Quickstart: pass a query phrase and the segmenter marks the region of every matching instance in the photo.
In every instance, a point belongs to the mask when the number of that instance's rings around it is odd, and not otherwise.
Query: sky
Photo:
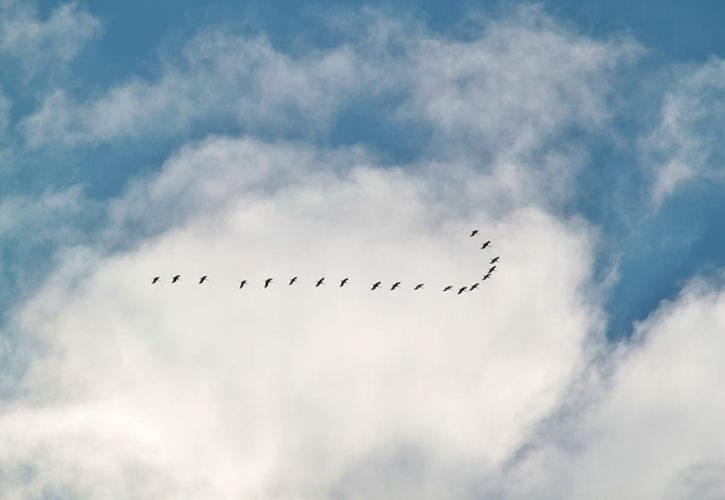
[[[89,2],[0,0],[0,498],[61,499],[364,499],[402,498],[499,499],[713,499],[725,497],[725,405],[718,382],[725,376],[725,236],[724,231],[725,32],[719,27],[725,8],[720,2],[568,1],[518,2],[246,1]],[[501,258],[490,280],[480,281],[494,255]],[[441,291],[474,284],[479,288],[459,294]]]

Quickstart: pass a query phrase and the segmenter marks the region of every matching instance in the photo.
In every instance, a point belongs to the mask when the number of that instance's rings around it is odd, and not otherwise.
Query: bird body
[[[486,249],[491,244],[491,240],[488,240],[482,244],[481,250]]]
[[[398,281],[393,284],[390,290],[392,291],[399,287],[401,283],[401,282]]]
[[[414,290],[418,290],[422,288],[423,288],[424,284],[422,283],[417,284],[414,288]]]
[[[348,282],[349,278],[345,277],[347,278],[342,279],[339,286],[342,287]]]
[[[180,278],[181,276],[177,274],[178,275],[173,276],[172,281],[172,283],[176,283]]]
[[[205,275],[200,278],[199,283],[200,284],[204,283],[207,279],[208,277],[209,276]]]
[[[492,272],[496,270],[496,266],[494,266],[496,265],[492,266],[489,270],[487,274],[491,274]]]
[[[490,264],[494,264],[498,262],[499,261],[499,257],[497,255],[495,258],[491,259]]]
[[[475,229],[471,232],[470,237],[474,237],[477,233],[478,235],[478,229]]]
[[[265,280],[264,287],[266,290],[273,280],[273,278],[268,278]]]
[[[289,284],[289,286],[293,285],[297,280],[298,278],[299,277],[295,276],[294,277],[290,279]]]
[[[375,290],[381,285],[381,281],[378,281],[374,283],[371,288],[371,291]]]
[[[480,283],[475,283],[470,287],[469,291],[472,291],[478,288],[479,284]]]
[[[454,287],[451,285],[447,285],[443,290],[443,292],[445,292],[450,290]]]
[[[153,284],[157,283],[160,279],[161,278],[157,276],[153,278],[152,283]]]
[[[239,288],[241,289],[246,285],[247,281],[248,280],[243,280],[240,282],[240,286]]]
[[[321,286],[324,282],[325,278],[323,277],[319,279],[316,284],[315,287],[317,287]]]
[[[484,281],[490,278],[491,276],[491,274],[490,273],[486,273],[488,274],[484,275],[481,281]]]
[[[463,287],[461,287],[458,292],[457,295],[459,295],[466,291],[467,289],[467,287],[465,286]]]

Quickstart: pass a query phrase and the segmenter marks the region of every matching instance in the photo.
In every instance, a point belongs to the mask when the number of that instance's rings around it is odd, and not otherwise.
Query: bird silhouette
[[[173,276],[172,281],[172,283],[176,283],[180,278],[181,276],[177,274],[178,275]]]
[[[153,278],[152,283],[153,284],[157,283],[160,279],[161,278],[157,276]]]
[[[422,283],[417,284],[414,288],[414,290],[418,290],[422,288],[423,288],[424,284]]]
[[[499,257],[497,255],[495,258],[491,259],[490,264],[494,264],[498,262],[499,261]]]
[[[381,285],[381,281],[376,281],[372,286],[371,291],[375,290]]]
[[[265,280],[264,287],[266,290],[273,280],[273,278],[268,278]]]
[[[474,237],[479,232],[478,229],[475,229],[471,232],[470,237]]]
[[[315,287],[317,287],[321,286],[324,282],[325,278],[323,277],[319,279],[316,284]]]
[[[469,291],[472,291],[478,288],[479,284],[480,283],[475,283],[470,287]]]
[[[488,274],[484,275],[481,281],[484,281],[490,278],[491,276],[491,274],[490,273],[486,273]]]
[[[443,290],[443,292],[445,292],[450,290],[454,287],[451,285],[447,285]]]
[[[390,290],[392,291],[399,287],[401,283],[401,282],[398,281],[393,284]]]
[[[239,288],[241,289],[246,285],[247,281],[246,279],[240,282],[240,286]]]
[[[496,265],[492,266],[489,270],[487,274],[491,274],[492,272],[496,270],[496,266],[494,266]]]
[[[348,282],[349,278],[346,277],[340,281],[340,285],[338,286],[343,287]]]
[[[289,284],[289,286],[293,285],[297,280],[298,278],[299,277],[295,276],[294,277],[290,279]]]
[[[463,293],[463,292],[467,290],[467,287],[465,286],[463,287],[461,287],[457,293],[457,295],[459,295]]]
[[[199,283],[200,284],[204,283],[207,279],[208,277],[209,276],[205,275],[200,278]]]
[[[487,240],[487,241],[483,243],[481,248],[482,250],[487,248],[491,244],[491,240]]]

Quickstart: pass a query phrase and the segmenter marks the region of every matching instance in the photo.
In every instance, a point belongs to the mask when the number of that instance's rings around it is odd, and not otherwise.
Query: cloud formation
[[[659,205],[690,179],[723,180],[722,169],[725,153],[719,131],[725,123],[725,113],[722,108],[725,101],[725,61],[715,57],[706,63],[695,66],[689,65],[680,69],[679,74],[664,98],[659,125],[643,142],[644,148],[655,168],[652,196],[655,203]]]
[[[436,178],[368,165],[356,152],[320,153],[292,145],[259,143],[251,140],[212,139],[178,154],[151,183],[117,202],[118,220],[144,224],[138,214],[179,215],[176,204],[184,197],[182,223],[119,255],[102,255],[90,249],[72,251],[66,265],[22,311],[19,327],[40,336],[50,351],[36,359],[25,383],[38,408],[22,404],[4,414],[0,427],[10,443],[2,463],[35,469],[29,489],[38,484],[84,496],[113,492],[120,496],[194,498],[201,491],[216,497],[305,495],[326,496],[335,488],[347,489],[377,453],[391,460],[401,450],[444,457],[446,466],[490,467],[501,463],[520,446],[532,424],[550,411],[580,365],[586,340],[599,326],[594,306],[577,293],[586,286],[591,262],[590,232],[582,222],[559,220],[536,207],[522,207],[497,220],[481,211],[452,210],[477,203],[441,194]],[[466,234],[474,224],[481,225],[505,260],[501,272],[478,292],[456,296],[440,292],[445,284],[468,285],[479,280],[489,259]],[[330,284],[317,291],[310,284],[324,274]],[[270,274],[277,279],[271,290],[264,291],[260,283]],[[385,291],[370,293],[371,282],[384,279]],[[300,274],[299,287],[286,287],[286,277]],[[349,288],[338,289],[335,278],[350,276]],[[394,279],[405,283],[399,293],[386,290]],[[182,272],[182,284],[169,285],[169,276]],[[161,286],[149,286],[153,273],[164,277]],[[237,290],[240,278],[249,278],[249,289]],[[200,274],[209,274],[209,284],[195,285]],[[411,291],[418,280],[427,283],[424,291]],[[429,485],[440,494],[444,484]],[[89,478],[56,483],[70,477]]]
[[[78,7],[77,3],[65,3],[53,10],[46,20],[39,19],[33,3],[16,0],[1,0],[0,5],[0,56],[10,57],[20,62],[24,70],[30,74],[52,66],[62,65],[72,60],[87,41],[99,35],[100,31],[100,24],[98,20]]]
[[[558,209],[571,197],[587,144],[566,140],[578,134],[605,134],[614,114],[611,97],[618,70],[640,51],[632,40],[593,40],[561,26],[537,9],[523,9],[508,17],[490,20],[469,40],[453,39],[370,13],[336,22],[350,36],[329,48],[286,53],[263,38],[244,38],[222,31],[204,31],[185,45],[182,56],[163,60],[154,78],[135,78],[88,99],[72,98],[66,89],[55,90],[20,126],[31,148],[74,148],[175,136],[183,142],[157,169],[130,181],[120,196],[108,202],[104,227],[92,244],[66,244],[42,287],[15,310],[5,327],[23,337],[28,369],[0,412],[0,490],[8,499],[48,495],[75,498],[510,498],[716,498],[723,491],[723,448],[714,439],[724,410],[716,401],[723,302],[721,286],[697,281],[639,326],[634,340],[615,346],[606,345],[602,287],[593,279],[600,234],[591,222]],[[348,108],[361,102],[380,110],[381,124],[427,131],[413,160],[398,164],[368,145],[330,145],[325,138]],[[47,212],[79,211],[87,201],[77,187],[61,194],[48,194],[46,208],[32,213],[27,197],[0,203],[0,232],[48,220]],[[444,285],[478,282],[493,254],[502,259],[493,279],[460,296],[441,292]],[[239,133],[186,139],[190,128],[232,121]],[[467,233],[475,227],[495,243],[487,253]],[[384,281],[384,290],[369,291],[376,280]],[[268,291],[261,284],[269,275],[275,279]],[[322,275],[328,280],[321,288],[311,285]],[[293,274],[301,277],[294,287],[285,283]]]

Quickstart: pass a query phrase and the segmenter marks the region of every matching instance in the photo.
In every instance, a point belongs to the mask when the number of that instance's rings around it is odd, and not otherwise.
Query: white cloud
[[[347,151],[319,153],[301,146],[220,139],[182,150],[145,188],[138,186],[116,204],[117,223],[145,224],[143,217],[174,215],[183,206],[183,222],[116,256],[82,248],[69,254],[62,268],[23,310],[18,326],[41,337],[49,355],[37,357],[25,384],[30,398],[7,409],[0,418],[3,469],[32,467],[25,494],[43,486],[90,496],[101,494],[131,498],[197,498],[201,491],[216,498],[305,496],[322,497],[350,488],[379,453],[384,458],[410,446],[450,468],[459,463],[486,470],[498,465],[519,447],[536,421],[552,410],[581,363],[587,336],[599,328],[594,306],[578,292],[588,284],[591,261],[591,233],[581,221],[560,221],[536,207],[520,207],[499,220],[484,211],[470,210],[476,201],[442,193],[439,178],[369,165],[364,155]],[[467,285],[479,280],[492,253],[483,252],[467,232],[478,224],[502,257],[499,273],[479,291],[458,296],[441,292],[444,284]],[[433,495],[446,486],[443,477],[426,486]],[[405,473],[401,491],[420,491]],[[326,274],[328,285],[315,290],[311,280]],[[286,279],[296,273],[302,277],[298,287],[286,287]],[[277,281],[266,293],[260,283],[269,274]],[[340,290],[335,279],[350,275],[350,287]],[[386,289],[372,294],[370,284],[381,278]],[[400,293],[387,290],[394,279],[405,283]],[[183,284],[170,286],[169,276],[182,272]],[[194,283],[201,273],[211,276],[205,287]],[[419,279],[427,284],[422,293],[410,290]],[[249,289],[237,290],[241,277],[251,280]],[[164,277],[160,286],[149,285],[154,274]]]
[[[585,387],[590,402],[576,411],[573,417],[563,421],[553,434],[544,438],[545,444],[534,451],[520,464],[513,478],[515,498],[526,498],[535,493],[538,498],[602,498],[674,499],[721,498],[725,487],[725,444],[718,438],[725,415],[725,405],[719,397],[722,366],[720,355],[725,347],[722,333],[725,326],[725,294],[721,288],[694,281],[675,302],[663,304],[655,314],[638,326],[635,340],[621,345],[607,361],[607,375]]]
[[[34,73],[49,66],[66,63],[73,59],[86,42],[100,33],[100,24],[98,20],[78,7],[74,2],[63,4],[54,9],[46,20],[40,20],[32,2],[24,2],[17,0],[1,0],[0,5],[0,55],[11,56],[19,59],[25,70]]]
[[[722,179],[722,171],[725,154],[719,132],[725,123],[724,103],[725,99],[725,61],[715,58],[699,66],[688,66],[682,69],[682,74],[677,78],[663,100],[660,121],[655,130],[643,141],[642,146],[649,163],[654,166],[654,180],[652,194],[654,204],[659,205],[687,181],[695,179]]]

